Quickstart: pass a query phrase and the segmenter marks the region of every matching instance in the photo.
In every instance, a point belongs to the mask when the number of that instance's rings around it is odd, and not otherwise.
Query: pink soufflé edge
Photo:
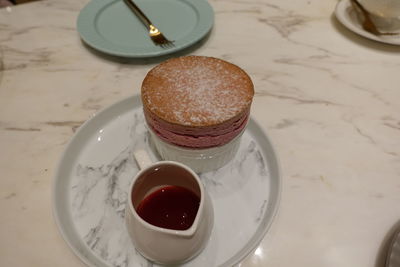
[[[224,145],[228,143],[243,132],[247,124],[249,116],[249,109],[244,113],[238,119],[228,124],[223,124],[211,127],[193,129],[189,132],[184,134],[166,129],[163,124],[166,124],[155,117],[145,112],[145,117],[148,127],[162,140],[170,144],[186,148],[201,149],[216,147]],[[171,128],[170,124],[167,128]]]

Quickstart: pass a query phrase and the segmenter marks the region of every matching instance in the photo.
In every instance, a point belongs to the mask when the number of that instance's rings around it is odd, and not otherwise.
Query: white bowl
[[[364,7],[370,14],[370,18],[378,29],[382,32],[391,32],[398,33],[400,30],[400,0],[360,0],[360,2]]]

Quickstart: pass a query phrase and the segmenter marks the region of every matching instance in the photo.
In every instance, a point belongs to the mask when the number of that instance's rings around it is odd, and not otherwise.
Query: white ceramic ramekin
[[[155,134],[151,128],[147,126],[155,146],[162,159],[180,162],[188,166],[193,170],[198,173],[206,172],[218,169],[227,164],[235,155],[239,148],[241,136],[245,129],[243,129],[241,133],[228,143],[221,146],[203,149],[194,149],[177,146],[166,142],[162,140]]]

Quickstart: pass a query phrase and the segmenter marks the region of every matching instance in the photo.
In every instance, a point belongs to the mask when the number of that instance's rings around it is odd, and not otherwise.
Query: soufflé
[[[187,56],[168,60],[158,65],[149,71],[142,84],[141,94],[145,119],[152,134],[165,143],[184,149],[203,151],[211,148],[224,147],[241,134],[244,130],[248,120],[254,92],[254,86],[249,76],[238,66],[217,58],[200,56]],[[166,159],[178,160],[175,158],[170,158],[161,151],[158,152]]]

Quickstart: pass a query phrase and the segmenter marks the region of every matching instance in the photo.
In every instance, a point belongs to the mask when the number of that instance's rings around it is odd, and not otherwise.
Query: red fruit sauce
[[[159,227],[176,230],[186,230],[192,226],[198,210],[200,202],[200,198],[194,193],[192,191],[180,186],[166,186],[157,190],[146,197],[140,202],[136,209],[137,213],[142,219],[151,224]]]

